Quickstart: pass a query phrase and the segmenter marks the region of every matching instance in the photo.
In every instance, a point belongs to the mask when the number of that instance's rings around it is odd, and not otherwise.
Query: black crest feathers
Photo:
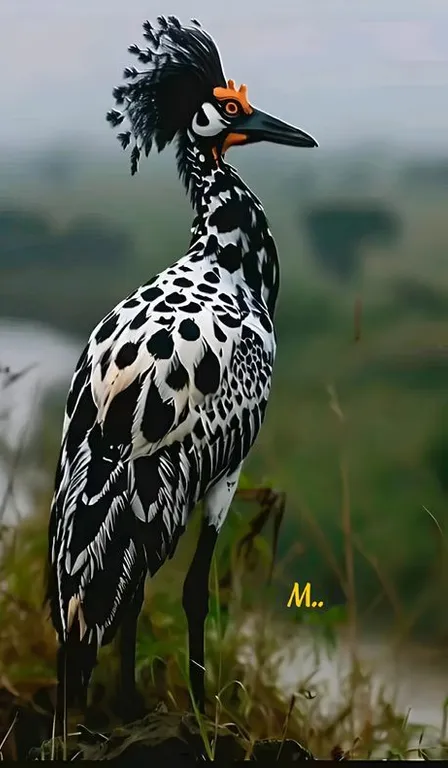
[[[159,152],[181,132],[187,128],[194,114],[202,103],[211,96],[213,88],[226,85],[219,52],[214,41],[195,19],[191,21],[191,26],[185,27],[173,16],[157,18],[157,28],[148,21],[143,23],[144,37],[149,45],[145,49],[133,44],[128,49],[145,67],[142,71],[132,66],[124,70],[124,78],[133,82],[116,87],[113,92],[117,107],[121,107],[121,111],[114,109],[108,112],[107,119],[113,127],[120,126],[127,119],[131,129],[117,135],[124,150],[134,141],[131,156],[131,174],[136,173],[142,150],[148,155],[154,142]]]

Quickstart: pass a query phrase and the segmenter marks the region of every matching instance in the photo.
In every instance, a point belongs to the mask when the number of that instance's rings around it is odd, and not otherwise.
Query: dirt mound
[[[198,759],[211,759],[226,763],[246,759],[261,761],[267,760],[271,761],[281,757],[291,761],[298,761],[314,759],[310,753],[295,741],[259,740],[252,745],[243,738],[236,727],[224,726],[216,726],[213,722],[202,720],[200,727],[195,715],[160,711],[148,714],[144,719],[124,727],[115,728],[110,734],[99,734],[79,725],[76,737],[70,737],[67,742],[67,758],[85,760],[111,760],[125,756],[132,759],[148,759],[155,765],[161,765],[162,761],[175,758],[178,766],[194,766]],[[56,743],[47,741],[39,751],[40,758],[61,757],[63,752],[62,742],[58,739]],[[34,751],[33,757],[38,757],[38,753]]]

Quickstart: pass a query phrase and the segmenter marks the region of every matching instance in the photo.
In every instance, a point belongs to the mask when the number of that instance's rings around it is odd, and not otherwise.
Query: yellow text
[[[300,608],[304,603],[304,607],[309,608],[322,608],[324,605],[323,601],[312,600],[311,595],[311,583],[307,582],[302,591],[298,582],[295,582],[292,589],[287,605],[288,609],[295,603],[295,607]]]

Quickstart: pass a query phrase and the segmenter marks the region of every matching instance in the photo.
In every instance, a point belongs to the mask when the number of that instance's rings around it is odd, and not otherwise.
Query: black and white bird
[[[143,24],[147,48],[129,47],[145,68],[126,67],[124,76],[129,82],[113,90],[117,107],[106,116],[114,127],[128,119],[130,129],[118,135],[124,149],[132,143],[131,170],[135,174],[141,153],[148,155],[154,142],[159,151],[175,139],[178,170],[196,211],[188,253],[125,298],[95,327],[76,367],[67,400],[49,529],[48,602],[60,645],[58,660],[59,690],[68,704],[85,696],[99,648],[110,642],[121,627],[121,683],[123,696],[133,701],[136,628],[147,573],[152,576],[171,556],[197,502],[203,501],[203,518],[197,548],[183,587],[183,605],[188,623],[191,688],[198,707],[204,710],[204,625],[207,614],[209,569],[217,537],[231,505],[242,465],[260,430],[269,396],[276,346],[273,322],[279,286],[279,267],[276,248],[262,205],[225,158],[228,147],[264,141],[300,147],[318,146],[310,135],[251,106],[245,87],[225,78],[218,49],[209,34],[194,20],[186,27],[172,16]]]

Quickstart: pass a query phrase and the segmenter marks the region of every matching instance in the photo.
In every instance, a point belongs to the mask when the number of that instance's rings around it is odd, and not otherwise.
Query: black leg
[[[96,663],[97,653],[96,645],[91,645],[78,639],[80,631],[78,619],[76,618],[71,629],[67,642],[59,647],[57,655],[57,675],[58,679],[56,709],[56,734],[66,737],[68,711],[73,707],[85,717],[87,708],[88,689],[92,673]]]
[[[216,528],[208,523],[207,519],[203,519],[196,550],[184,583],[183,592],[183,607],[188,621],[189,665],[190,682],[193,696],[199,711],[203,714],[205,707],[205,695],[204,680],[205,676],[204,661],[204,635],[205,623],[209,607],[209,573],[214,550],[218,534]]]
[[[55,734],[57,736],[66,737],[66,720],[67,716],[66,695],[66,655],[64,646],[59,646],[57,654],[57,679],[58,677],[56,696],[56,711]]]
[[[121,715],[125,721],[130,722],[144,716],[144,706],[143,697],[138,694],[135,678],[135,659],[138,618],[143,604],[145,576],[143,576],[134,595],[132,600],[127,607],[123,617],[120,633],[120,672],[119,695],[119,707]]]

